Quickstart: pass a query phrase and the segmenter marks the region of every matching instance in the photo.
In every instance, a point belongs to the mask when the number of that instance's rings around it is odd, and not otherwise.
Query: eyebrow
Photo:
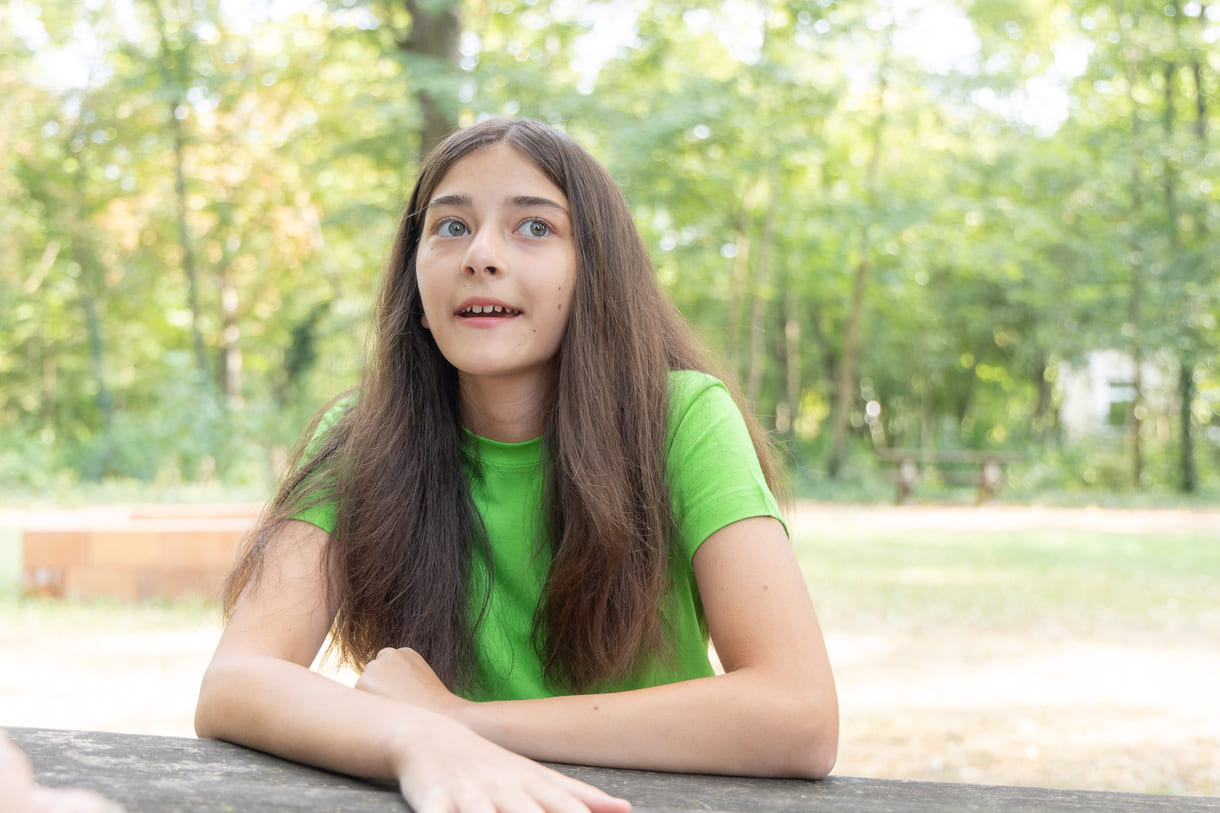
[[[509,196],[505,201],[509,206],[526,208],[535,207],[543,207],[556,209],[568,216],[568,210],[563,205],[549,198],[527,195]],[[427,204],[427,209],[446,206],[461,207],[470,207],[474,204],[471,196],[466,194],[448,194],[436,197]]]
[[[558,202],[548,198],[536,196],[514,196],[507,199],[507,203],[513,206],[529,208],[530,207],[541,207],[557,209],[567,215],[568,213],[567,209]]]
[[[472,199],[469,195],[461,194],[449,194],[436,197],[427,204],[426,209],[430,209],[443,206],[466,207],[470,207],[473,203]]]

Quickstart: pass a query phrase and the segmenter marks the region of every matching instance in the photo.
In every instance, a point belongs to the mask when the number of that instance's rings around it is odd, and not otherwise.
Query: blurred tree
[[[471,0],[330,0],[325,4],[232,6],[219,0],[13,1],[0,14],[0,368],[0,480],[44,484],[59,476],[260,482],[315,408],[359,379],[362,330],[398,215],[422,153],[453,127],[488,115],[531,116],[563,126],[606,162],[625,190],[664,285],[710,345],[724,357],[765,422],[793,449],[800,467],[851,479],[868,475],[873,445],[1015,448],[1068,456],[1058,422],[1062,374],[1100,349],[1123,349],[1145,369],[1173,370],[1168,394],[1137,372],[1121,435],[1100,434],[1089,447],[1127,460],[1113,482],[1199,488],[1220,474],[1220,368],[1215,359],[1220,293],[1214,258],[1220,191],[1214,141],[1219,25],[1213,6],[1091,0],[953,0],[913,5],[880,0],[814,4],[789,1],[582,0],[568,4]],[[1082,481],[1067,463],[1054,482]]]

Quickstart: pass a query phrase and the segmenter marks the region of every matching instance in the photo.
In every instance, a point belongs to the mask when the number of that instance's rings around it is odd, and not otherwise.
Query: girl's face
[[[465,376],[515,377],[528,383],[547,384],[568,320],[576,274],[576,256],[568,199],[522,152],[500,143],[459,159],[441,180],[426,207],[423,235],[417,249],[416,272],[424,313],[422,325],[431,332],[442,354]]]

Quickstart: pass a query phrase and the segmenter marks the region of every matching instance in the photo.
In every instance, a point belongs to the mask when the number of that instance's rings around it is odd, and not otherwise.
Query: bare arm
[[[711,773],[822,777],[832,770],[837,749],[838,711],[835,688],[822,634],[804,581],[790,545],[778,521],[767,517],[739,521],[713,534],[695,554],[694,569],[712,637],[726,674],[618,694],[584,695],[517,701],[469,703],[446,694],[414,653],[387,651],[365,671],[360,687],[393,695],[406,681],[413,687],[399,698],[443,712],[504,747],[538,759],[624,767]]]
[[[225,739],[319,767],[367,777],[397,780],[408,802],[416,811],[483,809],[509,810],[531,799],[549,810],[624,811],[627,804],[492,744],[458,722],[429,710],[358,691],[311,671],[309,667],[325,639],[337,608],[323,601],[324,558],[329,536],[311,524],[292,522],[273,544],[261,580],[249,587],[238,602],[203,680],[196,712],[196,731],[202,737]]]

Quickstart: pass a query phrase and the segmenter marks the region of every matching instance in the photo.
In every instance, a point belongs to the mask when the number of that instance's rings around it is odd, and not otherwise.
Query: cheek
[[[435,283],[435,276],[429,273],[426,264],[417,264],[416,281],[420,303],[423,313],[421,317],[421,323],[424,328],[432,329],[428,316],[429,313],[435,314],[440,294]]]

